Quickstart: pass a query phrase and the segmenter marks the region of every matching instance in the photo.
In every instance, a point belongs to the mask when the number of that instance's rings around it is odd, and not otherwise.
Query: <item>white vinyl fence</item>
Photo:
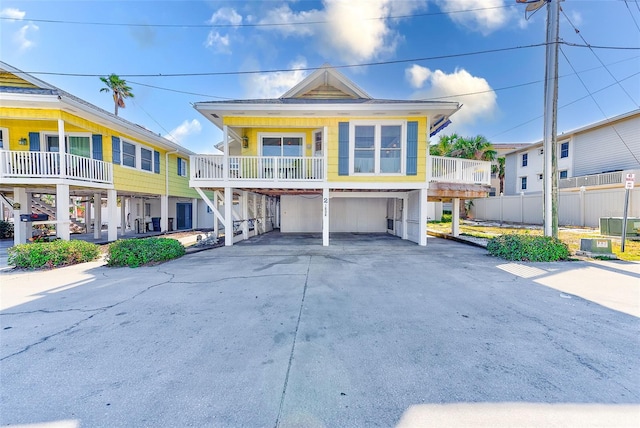
[[[560,226],[582,226],[598,228],[600,217],[622,217],[625,195],[625,188],[618,188],[614,189],[565,191],[559,191],[558,212],[558,220]],[[478,199],[474,199],[471,211],[471,216],[476,219],[497,221],[513,223],[538,224],[543,224],[543,193],[500,196]],[[636,188],[630,191],[628,217],[640,217],[640,188]]]

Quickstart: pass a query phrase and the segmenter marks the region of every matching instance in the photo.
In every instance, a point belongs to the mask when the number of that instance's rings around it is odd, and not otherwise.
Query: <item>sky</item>
[[[491,143],[528,143],[542,140],[545,67],[546,6],[526,18],[525,6],[512,0],[466,0],[182,1],[134,0],[124,1],[16,1],[0,1],[0,60],[111,112],[113,108],[112,97],[103,91],[99,77],[115,73],[128,82],[134,95],[118,115],[172,140],[197,153],[213,153],[223,133],[193,108],[193,103],[218,100],[279,97],[322,64],[332,64],[373,98],[451,100],[464,104],[441,134],[484,135]],[[640,3],[636,0],[568,0],[561,2],[559,67],[558,134],[640,108]]]

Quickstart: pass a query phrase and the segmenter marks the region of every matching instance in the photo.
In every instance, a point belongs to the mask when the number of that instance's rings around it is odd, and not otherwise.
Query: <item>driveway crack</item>
[[[280,426],[281,417],[285,398],[292,365],[298,332],[300,325],[306,294],[308,286],[309,274],[312,256],[310,254],[306,275],[299,311],[290,354],[282,393],[277,416],[275,423],[276,428]]]

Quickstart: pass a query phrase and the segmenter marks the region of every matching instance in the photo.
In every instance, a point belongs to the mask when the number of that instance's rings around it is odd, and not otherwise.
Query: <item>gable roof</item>
[[[429,117],[431,126],[430,135],[434,135],[450,123],[449,117],[460,109],[460,103],[451,101],[403,100],[374,99],[338,71],[325,64],[280,97],[273,99],[246,99],[197,102],[193,107],[221,130],[224,125],[224,117],[232,116],[255,117],[346,117],[376,116],[381,118],[393,116]]]
[[[280,97],[282,99],[290,98],[327,99],[372,99],[369,95],[336,69],[332,68],[329,64],[325,63],[323,66],[316,70]]]
[[[6,63],[0,61],[0,99],[5,107],[10,99],[16,106],[51,108],[56,107],[78,116],[78,109],[91,118],[91,120],[124,133],[128,133],[142,140],[151,141],[157,145],[168,150],[178,150],[185,154],[195,154],[195,153],[137,124],[128,121],[48,83],[41,80]]]

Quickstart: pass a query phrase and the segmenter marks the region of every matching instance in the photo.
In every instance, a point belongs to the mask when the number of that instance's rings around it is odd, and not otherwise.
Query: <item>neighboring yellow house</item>
[[[9,206],[15,222],[15,243],[22,243],[31,237],[32,224],[55,224],[57,237],[70,239],[70,224],[75,221],[73,214],[84,211],[85,215],[79,222],[93,227],[94,238],[101,239],[101,227],[106,224],[108,241],[113,241],[127,232],[138,233],[150,230],[189,229],[197,225],[199,195],[188,184],[189,157],[194,153],[142,127],[112,114],[0,61],[0,185],[2,212]],[[46,212],[50,218],[45,221],[19,221],[35,212]],[[203,211],[201,224],[213,223],[213,216]]]
[[[486,162],[428,156],[429,138],[450,123],[449,119],[460,107],[458,102],[374,99],[340,73],[329,66],[323,66],[278,99],[239,100],[196,103],[194,108],[223,131],[222,155],[191,155],[190,185],[198,191],[220,222],[229,230],[235,223],[242,226],[242,234],[237,240],[278,227],[283,232],[322,232],[322,245],[329,245],[329,232],[387,232],[426,246],[427,202],[486,196],[490,182],[490,163]],[[233,200],[241,200],[242,214],[233,209]],[[234,241],[232,234],[225,234],[225,245],[232,245]],[[216,197],[209,201],[204,190],[215,190]],[[250,222],[257,224],[251,233]],[[221,200],[225,210],[218,208]]]

